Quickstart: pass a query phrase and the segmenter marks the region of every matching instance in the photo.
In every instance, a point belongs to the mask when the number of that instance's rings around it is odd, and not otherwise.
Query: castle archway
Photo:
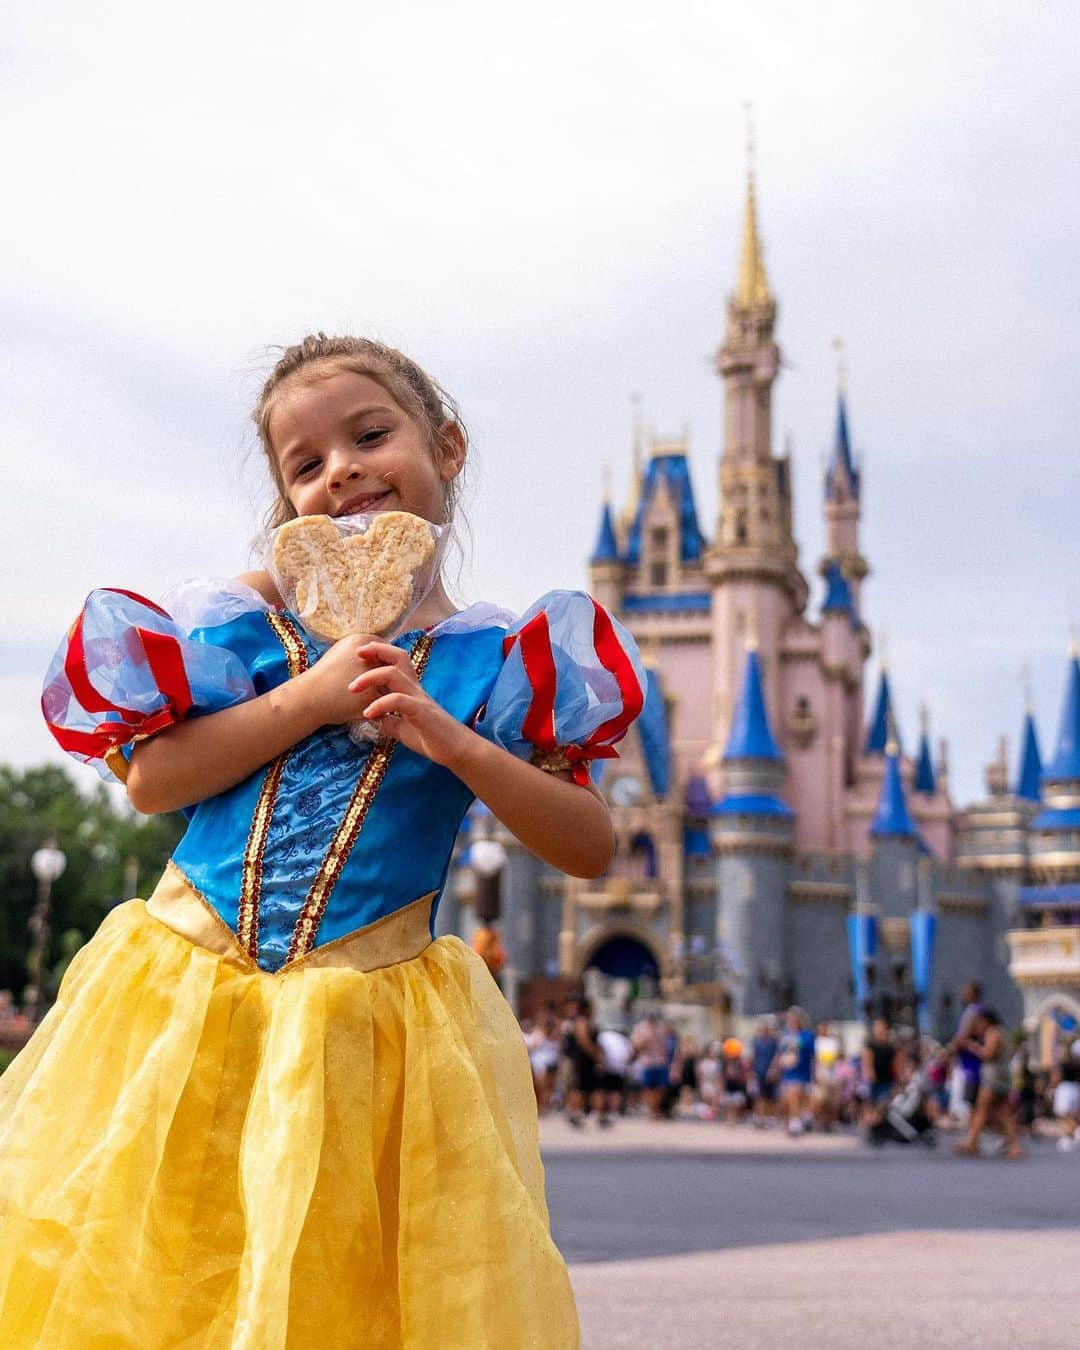
[[[1026,1020],[1030,1030],[1034,1032],[1037,1060],[1044,1065],[1051,1065],[1060,1061],[1080,1034],[1080,999],[1060,991],[1056,991],[1041,1001],[1034,1011]]]
[[[597,926],[585,934],[579,945],[578,972],[594,967],[609,978],[636,979],[646,975],[659,981],[662,965],[659,951],[652,935],[641,928],[623,923]]]

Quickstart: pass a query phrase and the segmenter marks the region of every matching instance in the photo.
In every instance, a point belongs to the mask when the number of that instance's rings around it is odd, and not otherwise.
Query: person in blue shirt
[[[784,1033],[781,1037],[778,1052],[781,1080],[781,1109],[788,1133],[793,1136],[799,1135],[807,1128],[811,1115],[810,1087],[814,1076],[815,1037],[807,1013],[799,1006],[793,1006],[786,1012]]]

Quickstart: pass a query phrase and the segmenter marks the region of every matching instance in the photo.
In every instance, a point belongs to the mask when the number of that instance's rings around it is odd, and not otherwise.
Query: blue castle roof
[[[1030,829],[1034,831],[1061,831],[1070,833],[1080,828],[1080,807],[1057,807],[1042,810],[1032,821]]]
[[[731,729],[723,760],[752,759],[783,760],[783,756],[771,732],[764,701],[759,657],[755,650],[749,650],[746,655],[746,665],[742,690],[733,716]]]
[[[906,837],[918,839],[919,835],[909,813],[900,770],[899,756],[895,751],[887,754],[877,811],[869,833],[873,837]]]
[[[927,732],[924,728],[921,734],[917,762],[914,786],[916,791],[930,795],[934,794],[936,790],[936,776],[934,771]]]
[[[890,722],[894,723],[894,731],[899,744],[899,733],[895,726],[895,719],[893,715],[891,692],[887,672],[882,669],[874,714],[868,732],[864,749],[866,753],[885,753],[890,731]]]
[[[839,562],[833,560],[828,563],[826,573],[826,594],[821,613],[843,612],[855,619],[852,594]]]
[[[640,736],[648,773],[654,794],[659,798],[665,797],[669,790],[671,761],[670,744],[666,705],[663,695],[659,673],[654,668],[646,668],[647,688],[644,706],[636,724]]]
[[[836,428],[833,447],[826,474],[825,487],[826,500],[840,496],[845,475],[852,496],[858,500],[860,489],[859,474],[855,466],[851,452],[847,422],[845,398],[842,391],[838,396]]]
[[[1016,796],[1033,801],[1040,801],[1040,780],[1042,772],[1041,757],[1033,714],[1029,711],[1026,715],[1022,735],[1022,749],[1020,770],[1015,792]]]
[[[1080,904],[1080,883],[1064,883],[1064,884],[1041,886],[1024,886],[1019,888],[1018,893],[1019,904],[1027,906],[1066,906],[1071,908]]]
[[[595,563],[618,561],[618,548],[610,504],[606,501],[603,506],[599,530],[595,547],[590,562]]]
[[[640,501],[628,537],[625,561],[634,565],[640,563],[643,521],[646,512],[661,483],[666,483],[678,515],[680,536],[680,557],[683,562],[694,562],[701,558],[704,546],[704,539],[698,524],[687,458],[684,453],[655,454],[648,463]]]
[[[794,817],[793,809],[773,794],[743,794],[726,796],[712,808],[711,815],[745,815],[772,816],[787,819]]]
[[[1042,783],[1080,779],[1080,660],[1074,655],[1070,659],[1066,694],[1062,714],[1056,751],[1053,761],[1042,774]]]

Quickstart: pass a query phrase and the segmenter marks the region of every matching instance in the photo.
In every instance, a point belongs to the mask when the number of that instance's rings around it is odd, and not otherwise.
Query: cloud
[[[1079,188],[1071,168],[1077,107],[1070,5],[982,5],[977,23],[952,6],[774,5],[759,11],[728,3],[550,5],[264,6],[259,16],[203,2],[154,12],[115,2],[21,7],[7,27],[0,109],[9,129],[0,157],[10,209],[0,224],[6,260],[3,463],[11,518],[2,563],[25,580],[4,606],[11,687],[24,720],[37,716],[24,679],[29,653],[50,648],[91,584],[123,584],[157,594],[182,575],[241,571],[265,490],[246,421],[270,343],[291,341],[309,329],[359,329],[407,346],[458,396],[475,439],[474,552],[464,591],[521,607],[550,587],[583,584],[606,458],[626,485],[631,392],[662,435],[689,424],[701,522],[714,522],[722,392],[710,366],[735,265],[743,177],[741,99],[755,97],[761,215],[786,367],[775,393],[776,436],[793,435],[797,534],[808,574],[821,550],[819,459],[833,423],[833,335],[846,338],[853,436],[866,453],[865,548],[874,570],[865,591],[868,622],[891,633],[897,694],[909,726],[924,695],[954,739],[954,786],[970,797],[999,729],[1018,725],[1017,657],[1061,650],[1067,620],[1080,617],[1080,546],[1074,522]],[[1042,720],[1054,721],[1063,662],[1035,661]]]

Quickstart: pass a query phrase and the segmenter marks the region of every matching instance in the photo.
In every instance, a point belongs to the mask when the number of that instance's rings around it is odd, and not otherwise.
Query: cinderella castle
[[[777,304],[766,272],[752,174],[748,175],[739,263],[714,364],[725,398],[718,517],[707,534],[699,517],[685,443],[635,443],[632,494],[621,512],[605,501],[589,566],[590,591],[636,636],[649,673],[645,713],[597,778],[617,826],[618,854],[608,874],[597,880],[568,879],[530,856],[477,804],[466,822],[441,912],[441,928],[468,934],[478,909],[497,910],[508,960],[504,989],[521,1006],[587,976],[677,1008],[708,1008],[715,1026],[733,1025],[796,1000],[816,1017],[851,1021],[879,1011],[944,1031],[956,1023],[962,983],[975,979],[1009,1023],[1025,1017],[1050,1037],[1080,1012],[1080,671],[1072,655],[1060,745],[1044,773],[1032,715],[1024,722],[1020,770],[1012,780],[1002,750],[987,772],[987,800],[960,811],[950,797],[945,741],[932,754],[925,718],[913,750],[895,716],[888,672],[882,662],[874,688],[865,687],[872,644],[862,599],[869,566],[859,544],[864,495],[842,390],[822,495],[827,550],[818,565],[824,596],[815,614],[794,536],[791,460],[773,455],[772,390],[781,362],[775,335]],[[476,841],[490,838],[503,845],[496,906],[469,866]]]

